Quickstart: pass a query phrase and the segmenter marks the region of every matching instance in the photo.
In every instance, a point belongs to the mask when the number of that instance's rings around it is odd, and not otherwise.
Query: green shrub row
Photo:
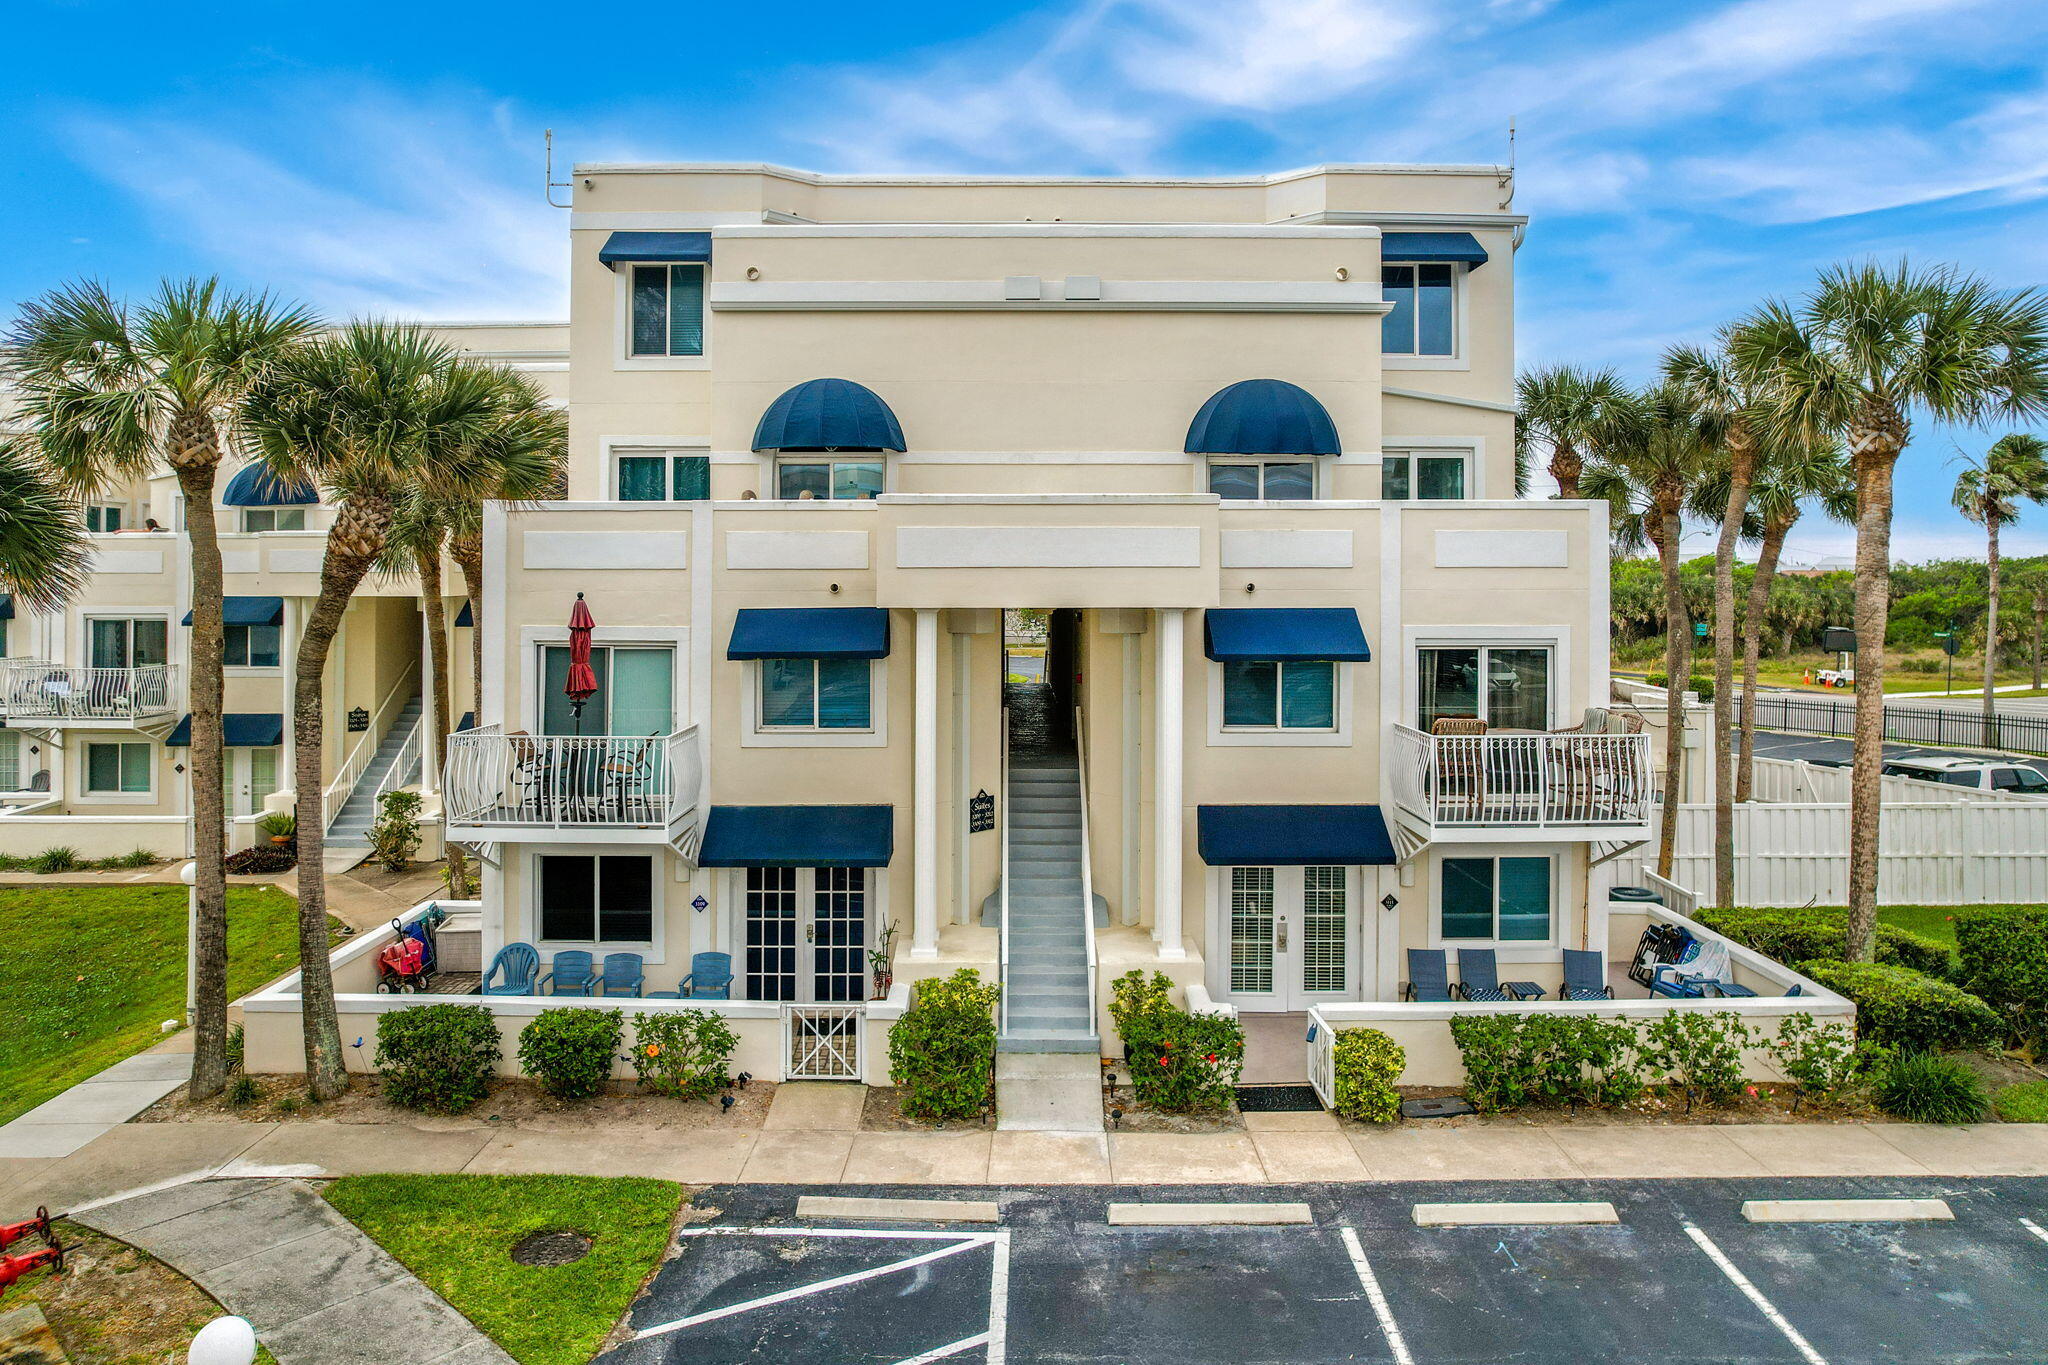
[[[1715,684],[1712,676],[1694,675],[1681,690],[1693,691],[1703,701],[1712,701],[1714,694]],[[1650,687],[1665,688],[1669,674],[1659,671],[1646,674],[1645,681]]]
[[[2048,1057],[2048,906],[2000,906],[1959,913],[1955,920],[1960,960],[1958,983],[1988,1004],[1999,1015],[2008,1043],[2031,1050],[2036,1059]]]
[[[1703,906],[1693,915],[1701,924],[1780,963],[1791,964],[1813,960],[1847,960],[1847,913],[1845,909],[1811,909],[1795,910],[1752,908],[1716,909]],[[1877,962],[1910,968],[1936,977],[1951,978],[1956,970],[1955,957],[1943,943],[1894,925],[1876,925],[1875,948]]]
[[[1406,1067],[1406,1051],[1383,1032],[1369,1027],[1338,1031],[1332,1041],[1334,1108],[1341,1115],[1367,1122],[1392,1123],[1400,1117],[1400,1098],[1396,1087]]]
[[[1244,1057],[1245,1034],[1236,1018],[1218,1014],[1191,1014],[1171,1002],[1172,980],[1162,973],[1145,974],[1134,970],[1113,981],[1110,1012],[1123,1043],[1135,1095],[1140,1104],[1168,1113],[1227,1108],[1232,1104]]]
[[[75,849],[65,846],[57,846],[29,856],[0,855],[0,871],[25,871],[41,875],[90,870],[126,870],[153,866],[166,860],[146,849],[137,849],[125,854],[99,858],[81,858]]]
[[[900,1110],[907,1117],[933,1121],[976,1117],[988,1106],[992,1092],[997,1031],[993,1013],[1000,996],[1000,986],[984,982],[976,970],[962,967],[950,977],[928,979],[917,982],[910,1007],[891,1028],[889,1042],[892,1082],[897,1086]]]
[[[1857,1007],[1858,1036],[1865,1041],[1907,1052],[1987,1049],[1998,1045],[2004,1033],[2001,1018],[1983,1000],[1950,983],[1903,966],[1818,960],[1799,963],[1795,969],[1853,1001]]]
[[[1462,1054],[1467,1076],[1465,1095],[1481,1112],[1497,1112],[1535,1103],[1568,1104],[1622,1104],[1638,1097],[1645,1087],[1641,1041],[1633,1020],[1580,1015],[1503,1013],[1456,1016],[1451,1021],[1452,1035]]]

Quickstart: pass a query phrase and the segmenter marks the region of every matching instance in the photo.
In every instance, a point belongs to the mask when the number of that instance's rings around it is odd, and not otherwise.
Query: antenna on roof
[[[1517,142],[1517,131],[1516,120],[1511,117],[1508,130],[1508,154],[1507,167],[1497,180],[1503,196],[1499,204],[1501,210],[1507,210],[1512,203],[1515,185]]]
[[[546,129],[544,135],[546,169],[544,195],[550,206],[566,209],[573,207],[573,203],[566,204],[558,203],[552,198],[552,191],[556,188],[573,188],[573,182],[558,182],[553,179],[552,166],[552,129]]]

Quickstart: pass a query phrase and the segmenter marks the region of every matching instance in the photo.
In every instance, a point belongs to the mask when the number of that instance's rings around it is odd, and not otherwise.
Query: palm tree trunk
[[[1850,432],[1857,491],[1857,537],[1853,615],[1858,645],[1850,811],[1847,958],[1853,962],[1873,960],[1881,832],[1885,646],[1889,609],[1889,541],[1893,504],[1893,470],[1905,434],[1867,427]]]
[[[1769,606],[1770,591],[1783,545],[1794,521],[1767,524],[1750,590],[1748,611],[1743,628],[1743,689],[1738,729],[1739,747],[1736,773],[1735,798],[1738,802],[1750,800],[1753,787],[1756,696],[1763,625]]]
[[[1656,542],[1665,590],[1666,634],[1665,667],[1667,688],[1664,801],[1662,808],[1658,862],[1658,875],[1669,878],[1673,871],[1683,770],[1684,694],[1690,675],[1690,628],[1680,573],[1680,540],[1682,533],[1679,510],[1673,498],[1658,516]]]
[[[1995,679],[1997,660],[2001,583],[2001,568],[1999,538],[1999,518],[1994,514],[1986,516],[1988,562],[1987,581],[1987,616],[1983,671],[1983,745],[1987,748],[1998,748]]]
[[[1562,500],[1575,500],[1581,498],[1580,481],[1583,470],[1583,461],[1573,446],[1567,442],[1560,441],[1554,444],[1549,470],[1559,489],[1558,498]]]
[[[452,730],[449,645],[441,569],[440,545],[436,545],[416,555],[422,602],[429,640],[429,662],[434,709],[434,726],[428,740],[433,744],[437,762],[445,762],[449,735]],[[464,854],[459,847],[449,844],[446,848],[449,886],[466,888],[468,876]],[[442,784],[445,811],[445,772]],[[427,765],[423,758],[423,779]]]
[[[167,444],[185,503],[190,560],[192,629],[189,636],[188,701],[192,722],[188,763],[194,827],[195,989],[193,1066],[187,1092],[194,1101],[220,1094],[228,1080],[227,1040],[226,819],[223,774],[223,571],[213,511],[218,448],[212,424],[204,420],[174,426]]]
[[[1734,850],[1733,811],[1735,776],[1733,738],[1733,670],[1735,643],[1734,584],[1735,553],[1750,495],[1756,461],[1755,445],[1739,430],[1729,436],[1730,482],[1717,545],[1713,587],[1715,673],[1713,718],[1715,828],[1714,847],[1714,893],[1717,907],[1732,907],[1734,893]]]

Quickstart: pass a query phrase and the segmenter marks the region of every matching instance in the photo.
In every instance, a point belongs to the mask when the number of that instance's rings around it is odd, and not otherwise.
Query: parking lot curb
[[[869,1221],[998,1222],[1000,1213],[997,1201],[940,1199],[821,1196],[801,1196],[797,1205],[797,1217]]]
[[[1112,1203],[1108,1205],[1107,1221],[1110,1226],[1184,1226],[1217,1225],[1242,1226],[1311,1224],[1314,1218],[1306,1203],[1253,1202],[1249,1203]]]
[[[1411,1210],[1414,1224],[1424,1227],[1614,1224],[1620,1221],[1612,1202],[1594,1201],[1590,1202],[1511,1202],[1415,1204]]]
[[[1746,1200],[1742,1207],[1743,1218],[1754,1223],[1921,1221],[1952,1221],[1955,1215],[1946,1200],[1935,1198],[1871,1198],[1867,1199],[1772,1200]]]

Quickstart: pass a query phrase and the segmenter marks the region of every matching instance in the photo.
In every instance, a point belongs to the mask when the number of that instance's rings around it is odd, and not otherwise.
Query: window
[[[1315,497],[1315,477],[1313,461],[1211,461],[1209,468],[1209,491],[1227,500],[1309,500]]]
[[[1541,730],[1550,727],[1549,679],[1551,650],[1542,647],[1457,646],[1418,649],[1418,728],[1427,731],[1438,718],[1474,716],[1487,722],[1490,729]]]
[[[162,618],[94,618],[87,621],[89,644],[90,666],[97,668],[138,668],[166,663],[168,659],[168,622]]]
[[[541,732],[548,735],[623,736],[669,735],[674,729],[673,649],[656,647],[596,646],[591,651],[591,664],[599,689],[585,702],[579,717],[564,694],[570,660],[567,646],[549,646],[544,648]]]
[[[1229,660],[1222,663],[1224,695],[1223,723],[1226,728],[1247,728],[1329,730],[1336,728],[1336,664],[1326,661]]]
[[[1442,865],[1440,936],[1446,940],[1516,942],[1547,942],[1552,938],[1551,861],[1548,857],[1515,856],[1494,858],[1472,857],[1444,858]]]
[[[12,730],[0,730],[0,791],[16,791],[22,789],[20,766],[20,733]]]
[[[744,874],[743,976],[746,999],[803,1002],[853,1002],[865,998],[868,983],[866,958],[870,893],[868,870],[856,867],[748,867]]]
[[[870,660],[864,659],[793,659],[762,659],[759,664],[760,690],[759,726],[763,729],[792,730],[866,730],[872,728]]]
[[[616,459],[618,501],[680,502],[709,500],[709,455],[700,452],[635,450],[619,452]]]
[[[230,667],[278,667],[280,662],[280,627],[273,625],[228,625],[224,627],[223,648],[223,663]]]
[[[630,293],[631,320],[629,350],[631,357],[692,357],[704,355],[704,266],[699,264],[635,265],[631,272]]]
[[[539,936],[543,941],[651,944],[653,932],[654,859],[643,855],[547,855],[539,857]]]
[[[1415,452],[1399,454],[1388,453],[1383,456],[1381,498],[1389,501],[1422,500],[1454,500],[1466,497],[1466,457],[1462,454]]]
[[[2048,792],[2048,777],[2031,768],[2007,768],[1993,771],[1992,787],[1997,790],[2037,793]]]
[[[84,508],[83,518],[86,529],[90,532],[99,533],[111,533],[120,531],[123,520],[123,512],[120,507],[108,505],[89,505]]]
[[[244,508],[241,512],[241,530],[245,533],[261,533],[279,531],[304,531],[306,527],[306,509],[302,507],[283,508]]]
[[[777,467],[777,498],[794,500],[808,496],[822,500],[848,500],[871,499],[883,492],[883,464],[880,458],[849,460],[819,458],[779,461]]]
[[[1454,311],[1455,267],[1448,264],[1385,264],[1382,269],[1383,296],[1393,307],[1382,319],[1384,355],[1450,356],[1455,353],[1455,322]]]
[[[94,742],[85,745],[86,771],[85,791],[95,794],[148,794],[151,790],[151,745],[145,742],[104,743]]]

